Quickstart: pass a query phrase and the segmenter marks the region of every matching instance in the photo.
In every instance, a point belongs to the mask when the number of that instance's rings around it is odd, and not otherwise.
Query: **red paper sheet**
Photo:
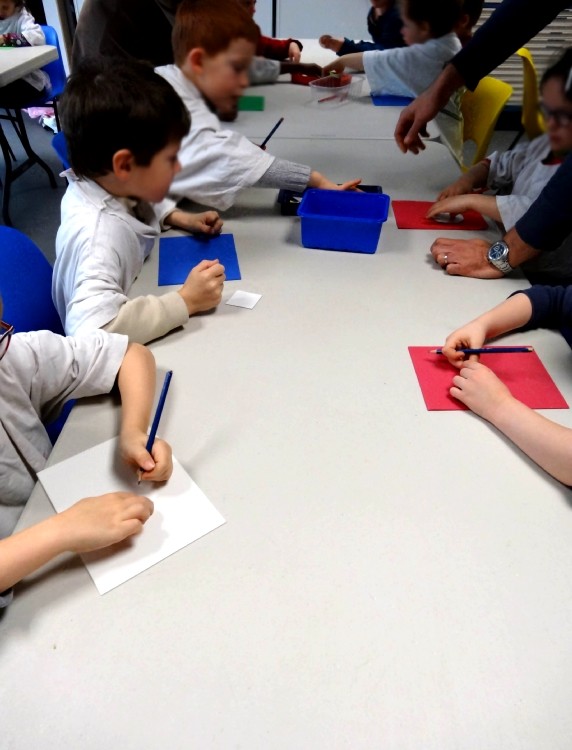
[[[482,215],[475,211],[470,210],[463,213],[464,221],[457,223],[446,223],[438,222],[433,219],[428,219],[425,215],[433,203],[428,201],[405,201],[393,200],[392,206],[398,228],[403,229],[446,230],[463,230],[480,231],[488,228],[488,225]]]
[[[516,398],[533,409],[565,409],[569,407],[542,363],[535,351],[530,353],[488,354],[480,356],[480,361],[490,367]],[[453,367],[443,355],[429,353],[438,346],[414,346],[408,348],[421,389],[424,400],[428,410],[467,410],[466,406],[448,394],[453,378],[458,372],[457,368]]]

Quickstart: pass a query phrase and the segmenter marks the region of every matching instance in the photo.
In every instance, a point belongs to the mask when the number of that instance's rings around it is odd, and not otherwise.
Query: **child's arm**
[[[487,184],[490,167],[490,161],[485,159],[473,166],[465,173],[461,175],[458,179],[447,187],[438,195],[437,200],[439,201],[445,198],[457,195],[468,194],[477,189],[485,188]]]
[[[193,213],[176,208],[163,219],[164,223],[177,228],[183,229],[191,233],[220,234],[223,224],[217,211],[207,211],[199,213]]]
[[[547,419],[515,399],[506,387],[489,368],[477,362],[467,362],[458,376],[453,377],[453,385],[450,390],[451,395],[466,405],[474,412],[491,423],[511,440],[526,454],[553,477],[567,485],[572,485],[572,431]]]
[[[339,184],[333,182],[317,171],[311,171],[308,183],[308,187],[314,188],[334,190],[354,190],[361,183],[361,179],[355,179]]]
[[[164,481],[169,478],[172,472],[171,447],[165,442],[156,438],[151,455],[146,451],[147,434],[155,392],[155,362],[151,352],[139,344],[130,344],[128,348],[119,371],[117,381],[121,397],[122,407],[120,439],[120,447],[124,460],[138,469],[145,469],[140,478],[149,481]]]
[[[529,321],[532,315],[532,305],[528,295],[518,292],[497,306],[450,334],[447,338],[442,352],[454,366],[461,368],[465,365],[465,353],[456,350],[462,348],[480,348],[487,340],[523,326]],[[471,355],[472,359],[476,359],[475,355]]]
[[[470,210],[476,211],[484,216],[500,222],[502,219],[498,208],[496,196],[468,193],[470,194],[456,195],[439,200],[431,206],[426,215],[428,218],[432,218],[441,213],[446,212],[454,214],[461,213]]]
[[[363,63],[363,52],[357,52],[342,56],[330,63],[323,68],[323,75],[326,76],[333,72],[338,74],[343,72],[347,67],[357,71],[363,71],[364,68]]]
[[[67,510],[0,541],[0,592],[4,592],[27,575],[64,552],[74,552],[81,553],[103,548],[119,542],[128,537],[141,532],[143,525],[153,513],[153,503],[145,497],[141,497],[127,492],[117,492],[95,497],[82,499]]]

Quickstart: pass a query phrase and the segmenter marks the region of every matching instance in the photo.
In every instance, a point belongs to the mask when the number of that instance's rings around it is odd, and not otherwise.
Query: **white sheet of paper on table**
[[[154,512],[145,525],[142,533],[106,549],[83,554],[82,558],[100,594],[107,592],[225,523],[223,518],[177,460],[173,457],[173,473],[169,481],[159,486],[144,481],[138,486],[136,473],[122,461],[114,438],[39,472],[38,477],[52,504],[58,512],[64,511],[81,498],[95,496],[115,491],[130,491],[147,496],[154,504]]]
[[[261,294],[253,293],[237,290],[226,302],[226,304],[251,309],[255,306],[262,296]]]

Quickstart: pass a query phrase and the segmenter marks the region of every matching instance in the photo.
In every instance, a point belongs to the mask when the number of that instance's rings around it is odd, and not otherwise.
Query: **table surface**
[[[20,585],[0,624],[0,704],[4,708],[3,741],[6,748],[151,748],[348,749],[421,750],[569,750],[572,648],[566,635],[572,618],[572,519],[569,490],[547,476],[485,422],[467,412],[427,412],[407,352],[408,345],[439,345],[453,328],[527,284],[517,277],[491,281],[447,277],[427,256],[430,242],[439,232],[397,230],[391,211],[375,255],[311,250],[300,246],[299,218],[278,215],[273,190],[246,191],[228,217],[224,229],[235,236],[243,279],[225,285],[224,300],[238,288],[264,295],[253,311],[223,305],[151,345],[160,371],[175,370],[160,430],[189,472],[228,523],[106,595],[99,596],[79,558],[62,558]],[[345,158],[371,157],[362,164],[364,181],[381,180],[391,197],[428,199],[458,171],[443,146],[431,143],[423,157],[404,157],[390,141],[309,144],[345,172]],[[88,400],[76,405],[50,460],[51,464],[116,434],[119,414],[109,398]],[[554,331],[512,335],[511,343],[532,343],[570,404],[570,350]],[[21,520],[24,526],[52,512],[43,491],[37,486]],[[156,291],[157,253],[153,253],[132,290],[135,295]],[[547,415],[572,427],[570,411],[558,410]],[[287,151],[297,144],[278,138],[276,146]]]
[[[15,48],[0,48],[0,87],[8,84],[41,67],[58,58],[57,47],[49,45],[43,45],[39,46],[35,46]]]

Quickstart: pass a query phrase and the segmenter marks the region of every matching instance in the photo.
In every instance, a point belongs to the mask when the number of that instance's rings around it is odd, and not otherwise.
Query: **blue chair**
[[[49,330],[64,336],[63,326],[52,300],[51,290],[52,278],[52,267],[36,244],[20,231],[9,227],[0,226],[0,293],[3,303],[3,318],[14,325],[15,333],[36,330]],[[74,403],[72,399],[66,403],[59,417],[46,428],[53,445]]]
[[[70,167],[69,159],[66,140],[63,132],[60,131],[53,136],[52,141],[52,146],[62,163],[64,169],[69,169]]]
[[[26,158],[17,168],[13,166],[14,157],[4,133],[0,134],[0,148],[4,157],[5,173],[2,206],[2,214],[5,224],[9,226],[12,224],[9,213],[9,201],[11,185],[16,178],[34,164],[40,166],[46,173],[52,187],[57,187],[56,179],[48,164],[35,153],[29,141],[21,109],[16,109],[3,107],[5,113],[0,118],[11,122],[26,154]],[[58,58],[42,68],[49,75],[51,83],[51,89],[49,93],[42,97],[37,98],[24,105],[23,110],[30,106],[40,106],[52,104],[58,128],[60,127],[57,106],[57,99],[64,90],[67,78],[64,67],[57,33],[53,27],[41,25],[47,44],[54,46],[58,49]]]

